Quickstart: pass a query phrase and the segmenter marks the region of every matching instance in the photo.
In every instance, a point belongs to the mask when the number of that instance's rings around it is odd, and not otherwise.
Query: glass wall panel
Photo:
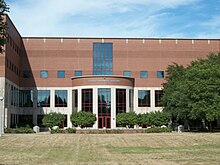
[[[112,65],[113,47],[112,43],[94,43],[93,46],[93,74],[96,75],[112,75],[112,70],[113,66]]]
[[[155,90],[155,107],[162,107],[161,98],[163,94],[162,90]]]
[[[55,90],[55,107],[67,107],[67,90]]]
[[[82,89],[82,111],[86,112],[90,112],[93,113],[93,89]]]
[[[138,90],[138,107],[150,107],[150,90]]]
[[[20,90],[19,95],[19,106],[22,107],[33,107],[33,90]]]
[[[75,111],[75,113],[78,109],[78,90],[72,90],[72,111]]]
[[[101,88],[99,89],[98,90],[98,115],[101,116],[111,116],[111,89],[109,88]]]
[[[127,112],[126,111],[126,89],[116,89],[116,114],[121,113]]]
[[[40,107],[50,107],[50,90],[38,90],[37,93],[37,106]]]

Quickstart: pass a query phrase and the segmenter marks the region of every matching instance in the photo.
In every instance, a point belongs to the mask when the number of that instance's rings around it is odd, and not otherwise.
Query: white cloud
[[[10,8],[10,12],[9,14],[22,36],[89,36],[127,37],[159,37],[158,32],[163,29],[160,28],[161,24],[165,23],[166,19],[170,19],[160,12],[165,9],[173,9],[187,5],[192,5],[198,2],[200,0],[119,0],[75,0],[20,0],[18,1],[8,1]]]

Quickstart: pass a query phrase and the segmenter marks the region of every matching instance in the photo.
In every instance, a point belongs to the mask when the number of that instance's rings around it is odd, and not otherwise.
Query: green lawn
[[[28,134],[24,135],[14,134],[7,134],[0,138],[0,164],[78,164],[107,164],[111,165],[118,164],[151,164],[160,165],[185,164],[220,164],[220,133],[180,133],[182,134],[174,133],[161,133],[159,134]]]

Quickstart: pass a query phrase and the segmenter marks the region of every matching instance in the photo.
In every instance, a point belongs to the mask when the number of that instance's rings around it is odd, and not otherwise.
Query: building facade
[[[37,37],[22,37],[16,29],[9,17],[5,16],[8,27],[8,39],[5,48],[5,52],[0,55],[0,96],[4,97],[3,111],[4,127],[10,127],[20,123],[28,123],[32,122],[35,125],[41,125],[42,121],[43,115],[52,112],[59,112],[66,115],[66,119],[62,126],[67,127],[72,127],[70,120],[71,111],[88,111],[97,115],[97,121],[92,128],[116,128],[116,114],[133,111],[137,113],[145,113],[162,110],[162,106],[160,102],[162,85],[165,81],[166,72],[165,71],[168,65],[175,63],[181,64],[185,66],[193,60],[200,58],[204,58],[211,52],[215,52],[220,51],[220,39],[192,39],[128,38],[59,38]]]

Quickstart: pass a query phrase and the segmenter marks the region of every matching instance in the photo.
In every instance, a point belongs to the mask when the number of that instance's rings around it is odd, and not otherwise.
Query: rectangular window
[[[67,90],[55,90],[55,107],[67,107]]]
[[[101,88],[99,89],[98,90],[98,115],[101,116],[111,116],[111,89],[109,88]]]
[[[50,90],[38,90],[37,93],[37,100],[38,98],[37,102],[37,106],[40,107],[50,107]]]
[[[164,71],[157,71],[157,78],[164,78]]]
[[[65,71],[58,71],[57,73],[57,77],[60,78],[65,78]]]
[[[163,91],[161,90],[155,90],[155,107],[162,107],[161,98],[163,94]]]
[[[48,71],[44,70],[42,71],[40,71],[40,78],[48,78]]]
[[[91,112],[92,114],[93,110],[93,89],[82,89],[82,111],[87,112]]]
[[[33,107],[33,90],[20,90],[19,93],[19,106],[22,107]]]
[[[82,75],[82,71],[76,70],[75,73],[75,77],[83,76]]]
[[[131,77],[131,71],[124,71],[123,74],[123,76],[127,77]]]
[[[111,43],[94,43],[93,46],[93,74],[96,75],[112,75],[113,63],[112,65],[113,51],[113,44]]]
[[[23,78],[31,78],[32,76],[32,74],[30,70],[24,70],[23,73]]]
[[[126,111],[126,89],[116,89],[116,114],[121,113],[127,112]]]
[[[72,111],[76,112],[78,109],[78,90],[72,90]]]
[[[150,107],[150,90],[138,90],[138,107]]]
[[[148,76],[148,72],[146,71],[141,71],[140,74],[140,78],[147,78]]]

